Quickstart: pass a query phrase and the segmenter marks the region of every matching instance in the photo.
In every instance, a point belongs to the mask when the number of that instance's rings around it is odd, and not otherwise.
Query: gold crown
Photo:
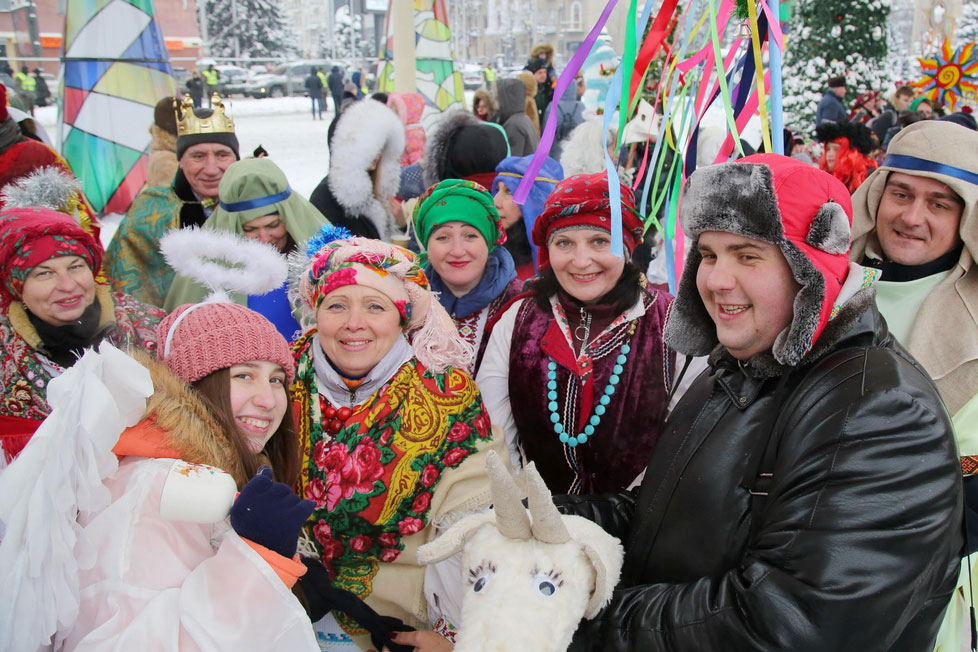
[[[200,134],[227,133],[234,133],[234,124],[231,118],[226,115],[222,100],[217,93],[213,93],[211,101],[213,112],[209,118],[200,118],[195,114],[193,101],[189,94],[185,94],[182,102],[175,98],[173,104],[177,125],[177,136]]]

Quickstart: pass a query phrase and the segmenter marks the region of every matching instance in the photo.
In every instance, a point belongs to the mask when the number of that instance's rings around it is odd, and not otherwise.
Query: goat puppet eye
[[[551,597],[556,593],[557,589],[556,585],[549,579],[544,578],[536,580],[536,588],[540,594],[546,597]]]
[[[481,575],[475,582],[473,586],[473,590],[475,593],[479,593],[483,591],[487,585],[489,580],[489,575]]]

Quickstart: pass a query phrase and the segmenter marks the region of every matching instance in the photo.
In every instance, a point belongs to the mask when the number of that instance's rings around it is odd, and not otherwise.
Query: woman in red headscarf
[[[114,292],[96,280],[103,256],[102,246],[67,215],[44,208],[28,207],[0,212],[0,343],[3,347],[0,362],[0,468],[18,453],[51,410],[46,399],[48,382],[74,364],[81,351],[105,340],[117,346],[152,349],[156,346],[155,326],[165,314],[162,310],[143,304],[129,296]]]
[[[648,286],[640,270],[629,260],[632,250],[642,240],[643,222],[635,211],[632,190],[622,184],[621,197],[624,257],[612,254],[611,201],[605,174],[575,175],[557,184],[534,225],[531,239],[538,248],[541,274],[495,323],[477,379],[493,424],[503,428],[515,464],[522,458],[534,462],[553,492],[590,494],[625,489],[645,466],[657,439],[667,406],[666,378],[672,373],[674,358],[662,344],[662,331],[671,296]]]

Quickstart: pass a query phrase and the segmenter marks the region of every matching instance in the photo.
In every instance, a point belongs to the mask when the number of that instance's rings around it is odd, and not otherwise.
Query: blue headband
[[[908,155],[888,154],[883,161],[883,166],[916,171],[941,174],[959,179],[972,184],[978,185],[978,174],[956,167]]]
[[[238,202],[231,203],[219,202],[219,206],[226,211],[231,212],[239,212],[267,206],[277,203],[286,199],[290,196],[292,191],[289,186],[283,191],[276,194]]]

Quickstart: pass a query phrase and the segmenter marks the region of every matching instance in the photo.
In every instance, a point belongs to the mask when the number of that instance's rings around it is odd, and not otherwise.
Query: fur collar
[[[341,113],[330,143],[330,163],[327,184],[335,199],[349,215],[366,217],[374,224],[382,239],[388,233],[388,210],[385,206],[387,199],[396,195],[400,184],[400,161],[405,145],[404,126],[394,112],[378,101],[366,99],[354,103]],[[381,158],[378,168],[380,176],[380,199],[374,195],[374,184],[368,169],[379,154]]]
[[[425,187],[429,187],[445,179],[452,143],[457,132],[464,127],[480,125],[480,120],[470,113],[463,110],[455,110],[442,117],[431,134],[426,138],[426,148],[424,157],[423,180]]]
[[[151,151],[169,151],[175,154],[176,150],[176,136],[153,124],[148,128],[152,138],[150,148]]]
[[[8,318],[14,331],[34,350],[43,350],[41,338],[27,316],[25,308],[21,301],[13,301],[8,310]],[[110,288],[105,285],[97,284],[95,300],[100,303],[101,315],[96,331],[103,331],[105,327],[115,322],[115,309]]]
[[[165,445],[180,452],[181,458],[189,462],[214,466],[230,473],[240,488],[247,482],[241,462],[227,434],[223,432],[193,388],[186,383],[150,354],[140,351],[134,351],[129,354],[150,371],[155,393],[148,399],[146,416],[163,434]]]

